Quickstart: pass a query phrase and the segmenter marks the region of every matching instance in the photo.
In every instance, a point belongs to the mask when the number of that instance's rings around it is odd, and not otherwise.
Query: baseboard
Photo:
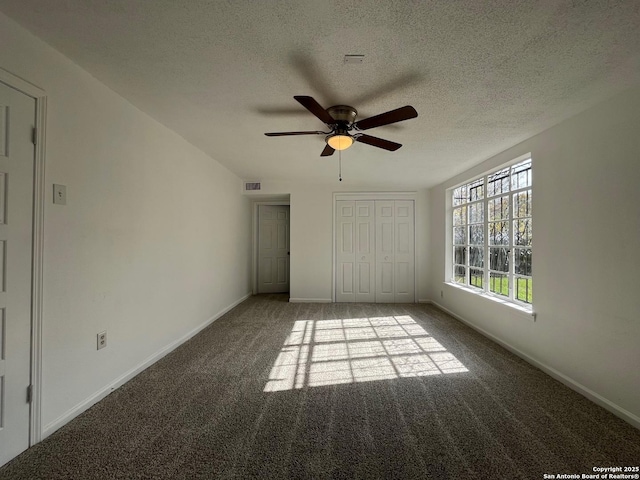
[[[495,342],[534,366],[538,368],[573,390],[581,394],[593,402],[599,405],[633,426],[640,429],[640,417],[630,412],[559,371],[539,361],[502,340],[478,326],[434,301],[430,300],[425,303],[431,304]]]
[[[314,298],[290,298],[289,301],[291,303],[332,303],[332,299]]]
[[[211,317],[203,323],[173,342],[169,344],[147,358],[137,366],[131,369],[89,397],[84,400],[44,427],[41,439],[45,438],[82,413],[141,372],[193,337],[216,320],[241,303],[251,296],[251,292],[247,294],[223,309]]]
[[[430,301],[432,300],[424,299],[418,299],[417,303],[422,304],[427,304],[434,303]]]

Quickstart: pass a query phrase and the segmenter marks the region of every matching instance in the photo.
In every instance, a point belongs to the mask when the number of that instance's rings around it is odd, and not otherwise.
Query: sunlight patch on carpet
[[[466,372],[467,368],[409,315],[398,316],[320,320],[297,320],[273,366],[264,392],[272,392],[318,386]]]

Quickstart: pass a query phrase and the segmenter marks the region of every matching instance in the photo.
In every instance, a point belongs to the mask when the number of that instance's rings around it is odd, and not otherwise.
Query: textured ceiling
[[[124,97],[245,179],[337,182],[337,155],[322,159],[323,136],[265,138],[263,132],[323,129],[323,124],[292,99],[293,95],[311,95],[325,107],[345,103],[358,109],[360,119],[408,104],[417,108],[419,118],[366,132],[404,144],[398,152],[388,152],[360,143],[343,152],[343,172],[346,185],[409,187],[429,187],[640,81],[640,1],[477,0],[451,1],[345,1],[63,0],[0,0],[0,10],[76,62]],[[364,64],[350,65],[343,62],[344,54],[365,54]]]

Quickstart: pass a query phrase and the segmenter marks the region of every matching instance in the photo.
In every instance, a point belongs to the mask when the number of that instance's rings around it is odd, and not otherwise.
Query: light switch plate
[[[53,186],[54,194],[53,203],[56,204],[62,205],[66,205],[66,186],[62,185],[54,184]]]

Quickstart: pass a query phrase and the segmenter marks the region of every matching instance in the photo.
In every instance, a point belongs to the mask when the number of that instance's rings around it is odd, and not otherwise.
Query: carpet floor
[[[545,474],[593,474],[593,467],[635,466],[640,462],[640,431],[621,420],[434,307],[427,305],[354,304],[290,304],[286,295],[253,296],[71,422],[0,469],[0,479],[272,479],[543,479]]]

